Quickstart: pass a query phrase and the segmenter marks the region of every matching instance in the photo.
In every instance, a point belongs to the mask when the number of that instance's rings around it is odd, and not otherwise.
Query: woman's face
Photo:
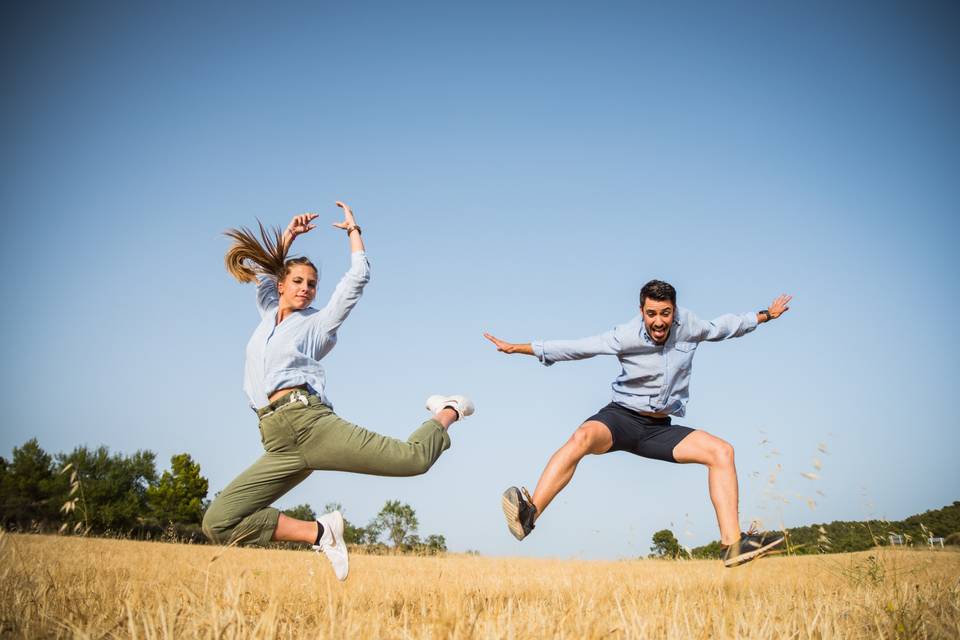
[[[281,307],[296,310],[302,310],[311,304],[316,294],[317,280],[317,273],[311,266],[298,264],[293,266],[283,280],[278,283],[278,291],[280,298]]]

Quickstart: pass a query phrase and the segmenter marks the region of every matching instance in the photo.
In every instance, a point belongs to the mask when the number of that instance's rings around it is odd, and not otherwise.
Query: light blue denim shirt
[[[727,314],[710,321],[704,321],[685,309],[678,307],[669,336],[663,345],[656,344],[648,335],[641,315],[600,335],[574,340],[535,341],[531,344],[535,355],[547,367],[558,361],[583,359],[599,355],[616,355],[621,363],[622,371],[612,384],[614,402],[636,411],[684,416],[689,394],[689,383],[693,360],[698,344],[703,341],[717,341],[742,336],[754,330],[757,325],[756,312],[739,315]]]
[[[279,307],[279,299],[275,279],[264,276],[258,277],[257,306],[262,319],[247,344],[244,383],[244,389],[254,410],[269,405],[268,396],[277,389],[305,385],[326,404],[331,405],[324,393],[325,373],[319,361],[334,348],[337,340],[337,331],[359,299],[370,276],[370,267],[364,251],[352,253],[350,268],[335,288],[327,305],[319,310],[312,307],[290,313],[280,324],[276,324],[276,317]]]

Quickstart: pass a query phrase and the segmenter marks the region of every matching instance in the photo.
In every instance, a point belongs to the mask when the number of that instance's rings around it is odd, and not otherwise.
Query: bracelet
[[[758,315],[760,315],[764,317],[764,322],[771,321],[772,317],[768,309],[764,309],[759,311],[758,310]]]
[[[354,225],[346,228],[346,233],[347,231],[348,237],[355,229],[358,233],[358,234],[362,235],[362,230],[360,226],[355,224]]]

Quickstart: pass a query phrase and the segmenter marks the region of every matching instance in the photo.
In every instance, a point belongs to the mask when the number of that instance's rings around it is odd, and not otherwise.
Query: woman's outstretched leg
[[[439,457],[451,444],[447,429],[463,415],[472,414],[472,405],[459,407],[460,411],[446,405],[435,407],[435,416],[422,424],[405,441],[376,433],[342,419],[324,405],[312,405],[301,410],[295,409],[287,413],[295,433],[308,468],[316,470],[334,470],[385,476],[413,476],[422,474],[429,470]]]

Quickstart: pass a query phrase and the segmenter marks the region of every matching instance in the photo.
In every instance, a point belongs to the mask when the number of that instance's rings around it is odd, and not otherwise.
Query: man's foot
[[[318,545],[312,545],[315,551],[324,553],[330,562],[337,580],[343,581],[347,578],[349,567],[347,549],[343,538],[344,522],[342,515],[338,510],[322,515],[317,521],[325,528]]]
[[[775,547],[784,543],[784,535],[779,532],[767,532],[761,533],[752,529],[746,533],[743,533],[738,541],[722,548],[722,558],[724,566],[728,568],[738,566],[760,557]]]
[[[534,523],[536,518],[537,510],[528,491],[524,488],[510,487],[502,494],[502,508],[511,534],[518,540],[523,540],[535,527]]]
[[[443,409],[448,407],[454,410],[458,414],[458,418],[462,419],[473,414],[475,410],[474,404],[468,397],[461,395],[453,395],[449,396],[437,395],[432,395],[426,399],[426,408],[435,415],[440,413]]]

